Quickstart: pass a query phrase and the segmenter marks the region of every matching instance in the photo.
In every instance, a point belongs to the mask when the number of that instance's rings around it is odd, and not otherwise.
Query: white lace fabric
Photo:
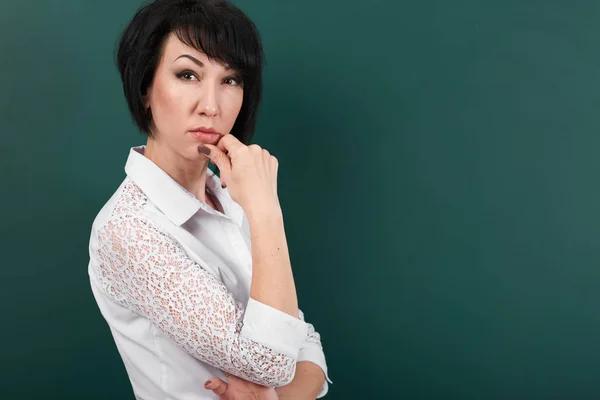
[[[278,386],[290,380],[295,374],[296,358],[274,350],[241,335],[245,308],[226,290],[225,286],[191,260],[177,242],[159,229],[152,221],[139,215],[145,203],[145,196],[133,183],[124,188],[122,198],[117,204],[111,219],[98,232],[98,243],[99,277],[104,289],[115,301],[149,319],[188,353],[201,360],[239,377],[267,386]]]

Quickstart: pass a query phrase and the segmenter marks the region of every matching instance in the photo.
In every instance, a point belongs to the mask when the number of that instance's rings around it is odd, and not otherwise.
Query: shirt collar
[[[202,208],[208,212],[216,212],[203,203],[172,178],[156,164],[143,155],[145,150],[146,146],[131,147],[125,167],[125,171],[128,176],[169,219],[176,225],[182,225]],[[221,187],[219,178],[207,167],[207,185],[211,192],[218,196],[219,200],[223,205],[224,191]]]

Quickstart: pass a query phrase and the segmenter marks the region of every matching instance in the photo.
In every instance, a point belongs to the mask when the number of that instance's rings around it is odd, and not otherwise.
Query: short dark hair
[[[144,96],[152,81],[160,59],[162,55],[163,45],[169,33],[173,33],[184,43],[204,53],[210,58],[227,64],[241,74],[244,90],[242,107],[230,133],[247,145],[254,135],[258,110],[262,91],[263,50],[258,30],[251,20],[237,7],[225,0],[155,0],[141,6],[121,36],[117,54],[117,66],[120,73],[124,92],[132,117],[141,131],[150,136],[151,114],[144,107]]]

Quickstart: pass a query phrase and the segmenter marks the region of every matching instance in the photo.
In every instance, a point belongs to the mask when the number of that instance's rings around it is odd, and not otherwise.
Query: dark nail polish
[[[199,145],[198,147],[198,151],[207,156],[211,155],[210,154],[210,149],[202,145]]]

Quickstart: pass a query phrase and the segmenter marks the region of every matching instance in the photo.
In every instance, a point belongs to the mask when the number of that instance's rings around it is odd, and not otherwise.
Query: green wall
[[[600,4],[586,1],[444,1],[241,0],[236,2],[256,23],[263,37],[267,58],[265,96],[255,141],[280,158],[279,187],[301,306],[321,334],[333,382],[327,399],[600,399],[600,193],[597,180],[600,145]],[[145,142],[130,120],[113,59],[117,37],[140,3],[136,0],[60,0],[32,2],[0,1],[0,150],[2,274],[0,281],[1,332],[0,399],[125,399],[133,397],[121,360],[92,297],[87,276],[89,229],[95,214],[121,181],[129,147]]]

